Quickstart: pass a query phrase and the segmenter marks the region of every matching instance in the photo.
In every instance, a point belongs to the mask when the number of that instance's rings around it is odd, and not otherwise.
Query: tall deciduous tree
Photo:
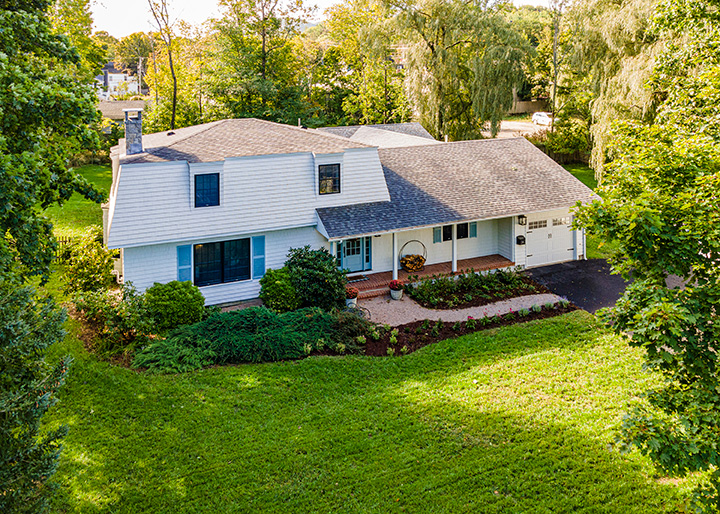
[[[62,337],[61,326],[65,315],[49,302],[35,302],[31,290],[18,285],[31,275],[47,275],[56,247],[51,224],[41,213],[42,208],[65,201],[76,191],[98,202],[102,197],[68,167],[68,158],[80,149],[95,147],[99,141],[91,126],[99,118],[92,89],[78,82],[66,69],[80,64],[80,54],[70,46],[66,37],[52,31],[48,12],[53,4],[48,0],[16,0],[0,3],[0,182],[0,350],[0,512],[40,512],[44,510],[57,460],[61,431],[41,436],[39,424],[67,370],[67,361],[50,371],[44,362],[44,350]]]
[[[301,0],[296,0],[284,2],[280,0],[223,0],[220,4],[224,15],[215,26],[217,36],[211,58],[211,65],[208,76],[209,90],[226,114],[237,117],[253,116],[278,121],[293,123],[307,112],[301,76],[302,63],[295,39],[308,12]]]
[[[105,63],[106,52],[98,41],[92,37],[93,20],[90,8],[91,4],[90,0],[56,0],[51,11],[51,17],[54,29],[58,33],[66,35],[80,55],[78,70],[80,79],[89,82],[94,76],[98,74]]]
[[[393,31],[393,27],[386,22],[388,15],[387,9],[376,0],[349,0],[331,7],[326,11],[328,36],[339,53],[344,71],[341,76],[350,92],[343,101],[343,108],[349,122],[363,124],[402,122],[410,120],[410,107],[403,88],[404,74],[399,62],[401,58],[396,35]]]
[[[663,382],[646,393],[625,418],[622,429],[624,443],[638,448],[667,473],[683,476],[691,472],[709,471],[709,481],[695,491],[695,508],[720,511],[720,323],[720,134],[717,121],[720,116],[717,42],[720,29],[717,0],[665,0],[654,32],[660,40],[682,42],[669,44],[654,65],[653,80],[645,86],[660,100],[653,123],[626,122],[611,133],[610,156],[601,190],[604,200],[578,211],[579,223],[593,232],[619,243],[619,253],[613,260],[615,269],[626,274],[632,272],[634,281],[608,317],[617,333],[630,333],[630,344],[645,349],[645,366],[659,373]],[[669,273],[683,279],[684,287],[670,287],[665,279]]]
[[[171,113],[169,127],[171,130],[175,128],[175,122],[177,103],[177,99],[178,83],[173,60],[173,45],[174,35],[173,24],[170,17],[167,0],[147,0],[156,24],[157,32],[165,47],[170,72],[172,80]]]
[[[592,110],[592,132],[593,144],[591,162],[598,178],[602,177],[612,122],[619,120],[632,120],[651,122],[655,115],[658,99],[646,85],[652,74],[655,59],[662,49],[664,42],[650,26],[660,0],[588,0],[573,3],[566,16],[568,26],[572,28],[573,55],[569,64],[577,74],[587,77],[589,89],[593,93]]]
[[[115,65],[132,73],[138,75],[139,83],[142,84],[142,77],[147,73],[145,72],[152,50],[152,43],[150,35],[143,32],[137,32],[120,39],[115,48]]]
[[[453,140],[481,137],[481,131],[488,125],[493,135],[499,131],[500,122],[512,105],[513,91],[523,81],[523,64],[528,56],[529,48],[526,40],[518,33],[512,30],[506,20],[485,1],[471,3],[458,0],[388,0],[388,5],[396,12],[396,22],[407,38],[407,91],[421,122],[437,138],[448,137]]]
[[[173,57],[174,79],[169,67],[169,61],[166,49],[156,44],[156,53],[147,70],[146,80],[152,92],[160,100],[153,104],[145,119],[145,123],[149,131],[162,131],[170,129],[173,110],[172,97],[175,89],[175,128],[204,123],[213,119],[205,100],[206,98],[204,77],[207,37],[204,33],[180,22],[173,43]]]

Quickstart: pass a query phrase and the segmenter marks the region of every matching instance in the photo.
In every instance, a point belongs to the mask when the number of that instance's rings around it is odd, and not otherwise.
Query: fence
[[[76,239],[75,238],[64,236],[66,237],[56,237],[57,247],[55,256],[56,260],[61,263],[66,262],[69,257],[69,248],[75,243]]]

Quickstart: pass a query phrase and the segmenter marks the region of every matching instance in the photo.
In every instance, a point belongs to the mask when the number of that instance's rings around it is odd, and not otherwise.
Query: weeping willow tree
[[[406,42],[406,90],[419,121],[438,139],[461,140],[482,137],[481,131],[489,127],[493,136],[498,132],[501,120],[512,106],[513,90],[523,79],[523,65],[529,57],[530,47],[526,39],[511,28],[500,12],[490,7],[487,1],[471,3],[454,0],[385,0],[393,15],[393,21],[402,33]]]
[[[619,120],[651,121],[655,117],[658,98],[647,85],[651,77],[656,60],[664,48],[663,41],[652,28],[652,21],[661,0],[575,0],[566,14],[565,29],[570,31],[573,44],[572,54],[569,58],[569,65],[575,74],[587,77],[593,97],[591,104],[593,146],[590,163],[596,171],[597,178],[601,178],[606,157],[612,123]]]

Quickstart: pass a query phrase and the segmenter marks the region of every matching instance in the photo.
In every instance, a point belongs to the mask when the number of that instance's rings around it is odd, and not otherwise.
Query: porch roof
[[[391,199],[389,202],[380,202],[316,209],[324,231],[330,240],[354,236],[468,221],[493,219],[569,207],[580,201],[589,201],[595,197],[592,191],[524,138],[511,138],[460,142],[401,148],[380,149],[379,154]]]

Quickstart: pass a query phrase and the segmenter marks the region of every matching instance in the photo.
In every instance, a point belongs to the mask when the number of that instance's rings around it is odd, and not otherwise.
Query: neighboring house
[[[110,62],[103,67],[101,74],[95,77],[96,84],[105,94],[100,96],[103,99],[109,99],[112,95],[129,94],[140,94],[139,84],[137,78],[130,75],[121,70],[115,68],[114,63]]]
[[[378,148],[352,138],[365,128],[351,128],[350,138],[336,135],[341,129],[312,130],[253,119],[225,120],[142,137],[142,112],[126,120],[126,139],[112,150],[113,180],[109,202],[103,206],[105,235],[108,247],[121,249],[122,277],[142,291],[156,282],[188,279],[198,285],[210,305],[258,297],[260,279],[268,268],[281,268],[291,247],[325,247],[338,257],[338,265],[354,273],[388,272],[398,277],[399,250],[407,241],[420,241],[427,248],[427,264],[448,263],[449,269],[459,270],[459,261],[492,255],[505,264],[527,267],[584,258],[584,234],[571,230],[570,206],[590,199],[593,192],[524,138],[440,143],[415,132],[418,124],[404,124],[389,128],[371,127],[371,140],[376,141],[375,130],[382,131],[397,147]],[[417,138],[425,138],[427,145],[415,145]]]
[[[145,109],[147,105],[147,102],[143,100],[131,100],[127,101],[99,101],[98,108],[104,118],[107,118],[122,126],[124,125],[125,112],[124,111],[128,109]]]

